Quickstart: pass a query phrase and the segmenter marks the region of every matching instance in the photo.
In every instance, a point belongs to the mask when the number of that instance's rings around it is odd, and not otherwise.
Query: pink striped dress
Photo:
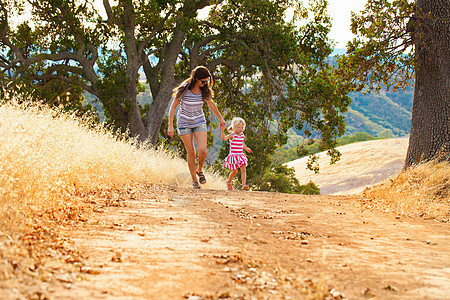
[[[235,133],[233,133],[233,139],[229,141],[230,143],[230,150],[229,154],[226,158],[225,160],[224,167],[225,167],[232,170],[237,169],[244,165],[246,166],[248,165],[248,161],[246,156],[243,151],[243,147],[245,135],[242,132],[239,136]]]

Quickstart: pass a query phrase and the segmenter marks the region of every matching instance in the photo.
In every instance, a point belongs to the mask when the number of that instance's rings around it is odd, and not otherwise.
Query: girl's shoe
[[[246,191],[247,190],[249,189],[249,185],[245,184],[242,185],[242,190]]]
[[[227,189],[229,190],[233,190],[232,183],[227,181],[226,184],[227,182]]]
[[[193,188],[196,189],[200,189],[200,186],[198,182],[196,181],[194,182],[193,183]]]

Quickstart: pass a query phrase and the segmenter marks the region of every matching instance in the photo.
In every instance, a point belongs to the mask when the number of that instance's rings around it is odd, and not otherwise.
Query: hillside
[[[409,134],[410,128],[413,94],[413,89],[410,88],[406,91],[402,91],[392,92],[380,91],[380,93],[365,94],[359,93],[351,93],[350,95],[352,102],[348,110],[345,114],[345,118],[347,125],[346,130],[346,134],[353,134],[357,132],[366,132],[371,135],[381,137],[401,137]]]
[[[343,146],[337,148],[342,154],[340,161],[333,165],[329,165],[329,157],[323,151],[319,155],[320,174],[316,174],[312,171],[306,169],[306,164],[309,157],[304,157],[285,164],[295,169],[296,176],[301,184],[305,184],[312,180],[321,190],[321,194],[326,195],[351,194],[360,192],[366,187],[376,184],[389,177],[396,174],[401,170],[406,154],[408,143],[408,138],[393,138],[355,143]]]

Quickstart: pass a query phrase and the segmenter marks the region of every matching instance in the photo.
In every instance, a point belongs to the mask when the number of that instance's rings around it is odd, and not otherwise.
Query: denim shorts
[[[203,123],[198,126],[193,128],[189,128],[179,127],[178,126],[177,131],[180,136],[183,135],[184,135],[199,131],[207,131],[207,128],[206,123]]]

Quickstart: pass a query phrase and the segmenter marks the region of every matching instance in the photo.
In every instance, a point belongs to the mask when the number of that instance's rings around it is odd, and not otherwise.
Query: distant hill
[[[410,133],[410,127],[413,96],[414,88],[410,88],[405,91],[390,92],[382,91],[378,93],[367,94],[357,93],[351,93],[350,96],[352,100],[349,110],[345,114],[345,118],[347,125],[346,134],[353,134],[357,132],[366,132],[373,136],[384,137],[401,137]]]
[[[307,184],[311,179],[320,189],[322,195],[331,194],[351,194],[360,192],[366,187],[376,184],[401,171],[406,154],[408,143],[408,138],[399,138],[375,140],[350,144],[336,148],[343,154],[339,162],[333,165],[329,164],[330,160],[324,151],[319,154],[320,173],[316,174],[312,171],[306,169],[306,164],[309,157],[305,157],[286,163],[286,165],[295,169],[296,178],[300,181],[300,184]]]

